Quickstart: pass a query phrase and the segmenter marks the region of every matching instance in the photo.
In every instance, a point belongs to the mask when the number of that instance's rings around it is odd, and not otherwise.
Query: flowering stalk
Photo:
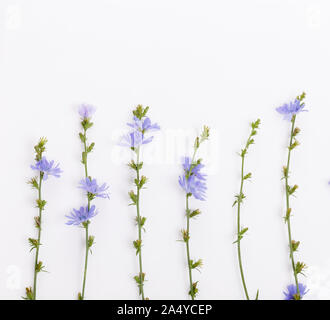
[[[146,115],[148,111],[149,107],[144,108],[139,104],[133,112],[133,123],[126,124],[132,129],[131,132],[123,136],[119,145],[130,148],[135,153],[136,159],[134,162],[133,158],[129,164],[128,164],[131,169],[135,171],[136,177],[134,181],[136,188],[136,192],[132,191],[129,192],[129,196],[132,202],[131,205],[135,205],[137,214],[136,218],[136,222],[138,229],[138,239],[132,242],[137,254],[138,255],[139,267],[139,274],[134,277],[134,278],[139,290],[139,294],[143,300],[147,300],[144,291],[145,273],[143,272],[142,253],[142,230],[145,230],[144,227],[146,221],[146,217],[141,216],[140,207],[140,192],[144,187],[147,181],[146,177],[140,174],[143,164],[140,160],[140,149],[142,145],[150,143],[153,139],[153,136],[149,137],[145,136],[150,132],[160,130],[159,124],[152,124],[150,120]]]
[[[199,209],[191,210],[189,207],[189,198],[192,196],[199,200],[205,201],[206,183],[205,185],[206,175],[201,173],[200,170],[204,167],[201,163],[202,159],[195,160],[197,152],[201,144],[202,143],[209,138],[209,128],[205,126],[204,127],[202,134],[195,139],[194,148],[194,152],[192,158],[186,157],[185,156],[183,164],[184,174],[179,177],[179,183],[186,193],[186,229],[181,230],[182,236],[182,240],[186,245],[186,251],[189,280],[189,289],[188,293],[193,301],[195,300],[198,290],[197,286],[198,282],[193,282],[192,275],[192,270],[201,268],[202,264],[202,259],[192,260],[190,256],[190,219],[196,217],[202,213]]]
[[[290,253],[290,257],[295,283],[295,285],[290,285],[287,287],[288,293],[284,293],[287,300],[301,300],[303,296],[307,293],[306,286],[298,282],[298,274],[303,274],[303,272],[306,267],[305,263],[301,262],[295,263],[294,254],[298,249],[300,242],[292,239],[291,224],[291,216],[292,210],[290,204],[290,197],[293,196],[298,188],[298,185],[290,186],[289,183],[289,178],[291,154],[292,150],[296,148],[299,144],[298,140],[296,138],[300,131],[299,127],[295,127],[296,116],[299,112],[304,111],[303,109],[305,105],[303,101],[305,98],[305,93],[303,93],[297,97],[295,101],[290,103],[290,105],[286,104],[276,109],[279,113],[283,114],[285,119],[291,121],[291,126],[287,163],[283,168],[283,177],[285,181],[286,203],[286,213],[284,220],[287,225]]]
[[[142,229],[145,223],[146,219],[145,217],[141,217],[140,212],[140,191],[146,181],[146,179],[143,175],[141,180],[140,177],[140,170],[142,167],[143,163],[140,162],[140,146],[136,150],[136,165],[135,169],[136,173],[136,178],[135,182],[136,186],[136,194],[133,195],[131,191],[130,196],[134,203],[134,199],[136,199],[135,202],[137,214],[136,220],[138,228],[138,240],[133,241],[133,244],[139,257],[139,275],[134,278],[137,284],[139,289],[139,293],[144,301],[145,300],[144,287],[145,273],[143,273],[142,256]]]
[[[98,186],[96,179],[92,179],[88,174],[87,159],[89,153],[93,150],[95,143],[87,144],[87,130],[93,126],[93,124],[90,120],[95,111],[94,107],[90,105],[86,105],[82,104],[79,109],[79,113],[82,119],[81,124],[83,131],[78,134],[83,145],[82,159],[81,161],[84,166],[85,179],[81,179],[79,188],[83,189],[86,193],[87,203],[87,207],[80,207],[80,210],[73,209],[72,214],[65,216],[69,219],[66,225],[71,225],[82,226],[85,230],[85,258],[82,291],[78,293],[78,300],[84,300],[85,296],[86,279],[87,275],[88,257],[94,242],[95,237],[89,234],[89,229],[90,219],[95,216],[97,212],[94,205],[91,206],[91,202],[97,197],[104,198],[110,198],[106,192],[109,187],[105,184]]]
[[[83,135],[80,134],[80,138],[83,144],[84,150],[82,154],[82,162],[84,166],[85,174],[85,178],[88,179],[88,172],[87,159],[88,155],[92,150],[94,146],[93,142],[88,148],[87,145],[87,130],[94,124],[89,121],[89,118],[84,118],[82,122],[81,123],[83,130]],[[83,279],[82,292],[78,294],[78,299],[80,300],[84,300],[85,294],[85,289],[87,272],[88,260],[89,251],[91,247],[90,245],[89,238],[89,231],[88,229],[90,221],[88,220],[82,223],[82,224],[85,229],[85,257],[84,274]],[[92,198],[87,195],[87,200],[88,206],[87,204],[88,211],[90,211],[91,199]],[[92,240],[92,235],[91,238]]]
[[[45,268],[42,262],[43,261],[39,261],[39,253],[41,242],[41,235],[42,213],[46,205],[46,201],[42,199],[42,193],[41,195],[42,185],[43,180],[47,180],[49,175],[52,175],[56,177],[60,177],[61,171],[58,165],[54,167],[54,161],[48,162],[46,158],[43,155],[46,149],[45,146],[47,142],[47,138],[41,138],[36,146],[34,147],[36,155],[35,158],[36,164],[31,166],[31,168],[39,173],[38,177],[34,177],[28,182],[38,193],[38,198],[36,202],[38,210],[38,216],[34,217],[35,226],[38,230],[38,234],[37,239],[29,238],[28,240],[31,247],[30,251],[36,250],[35,256],[34,271],[33,288],[31,287],[26,288],[26,297],[23,299],[32,300],[36,300],[37,294],[37,277],[40,272],[45,272]]]
[[[241,159],[241,176],[240,189],[239,194],[235,196],[236,199],[233,206],[237,205],[237,240],[233,243],[237,243],[237,250],[239,265],[240,273],[245,295],[246,299],[250,300],[247,288],[242,264],[241,249],[241,241],[243,238],[244,234],[248,231],[248,227],[242,228],[241,225],[241,205],[244,199],[246,198],[243,192],[244,182],[252,177],[252,173],[245,174],[244,169],[245,157],[249,148],[251,144],[254,144],[254,137],[257,133],[257,129],[259,128],[260,122],[260,118],[251,124],[251,132],[246,143],[245,147],[241,151],[240,155]],[[259,291],[258,289],[256,297],[256,301],[258,299]]]

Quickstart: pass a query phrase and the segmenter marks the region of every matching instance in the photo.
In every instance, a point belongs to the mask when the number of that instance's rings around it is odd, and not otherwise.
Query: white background
[[[61,179],[50,178],[44,185],[43,194],[48,203],[45,212],[40,257],[50,273],[39,274],[39,299],[74,299],[81,289],[84,253],[84,233],[82,229],[65,225],[65,214],[85,203],[84,194],[75,187],[84,174],[80,160],[79,119],[76,107],[82,102],[94,104],[98,109],[89,135],[96,147],[89,160],[89,172],[100,181],[110,184],[111,200],[95,200],[100,214],[93,219],[90,229],[97,242],[90,257],[86,293],[86,299],[138,299],[136,286],[132,278],[139,271],[132,243],[138,235],[134,224],[135,208],[130,206],[127,192],[133,188],[132,176],[126,165],[131,152],[116,145],[134,106],[139,104],[150,105],[150,118],[161,125],[162,130],[146,148],[144,173],[150,180],[142,196],[142,214],[147,217],[143,251],[147,280],[144,291],[150,299],[187,299],[188,279],[184,245],[177,240],[184,225],[184,195],[177,182],[181,169],[179,162],[181,156],[192,152],[192,140],[205,123],[211,127],[211,137],[201,150],[200,156],[206,161],[208,174],[208,198],[206,202],[192,200],[191,205],[202,210],[202,216],[191,223],[191,257],[204,259],[203,271],[192,274],[200,288],[199,299],[244,299],[240,280],[235,247],[235,211],[232,204],[239,187],[240,159],[237,154],[249,134],[249,123],[259,117],[262,121],[260,132],[247,157],[246,166],[253,174],[252,183],[247,183],[245,191],[247,198],[243,206],[242,223],[250,228],[242,243],[242,253],[248,287],[252,298],[260,288],[260,299],[282,299],[285,286],[294,281],[289,262],[286,226],[282,218],[284,214],[284,194],[281,167],[286,162],[289,125],[274,109],[303,91],[307,92],[306,107],[309,111],[298,116],[297,125],[301,128],[300,147],[293,153],[291,182],[299,185],[297,196],[292,202],[293,211],[292,226],[293,238],[302,242],[297,257],[309,266],[307,279],[301,278],[310,288],[308,299],[330,298],[330,254],[329,250],[330,188],[327,183],[330,178],[329,78],[330,68],[330,3],[326,0],[155,1],[67,0],[1,0],[0,5],[0,89],[1,123],[0,190],[1,210],[0,299],[20,299],[26,286],[32,285],[34,253],[29,253],[27,238],[37,236],[33,225],[35,192],[25,182],[34,174],[29,166],[33,161],[33,147],[42,135],[48,138],[47,157],[58,161],[64,171]]]

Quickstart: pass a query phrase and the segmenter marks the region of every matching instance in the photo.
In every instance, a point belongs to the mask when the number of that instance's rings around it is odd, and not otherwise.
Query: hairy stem
[[[194,300],[193,289],[192,270],[191,265],[189,239],[190,241],[190,215],[188,214],[189,210],[189,196],[187,193],[186,198],[186,229],[188,237],[186,243],[186,248],[188,267],[189,273],[190,293],[192,300]],[[188,178],[191,174],[192,168],[192,164],[194,163],[196,155],[198,149],[199,148],[195,147],[193,156],[192,157],[191,165],[188,174]]]
[[[294,133],[294,129],[295,125],[296,115],[293,115],[292,120],[291,119],[292,124],[290,138],[290,142],[288,150],[288,156],[286,169],[285,178],[286,200],[286,207],[287,213],[290,209],[290,200],[289,187],[288,178],[290,165],[291,155]],[[294,253],[292,244],[291,227],[290,215],[287,215],[286,218],[288,229],[289,244],[290,252],[290,257],[294,276],[297,290],[297,294],[300,295],[298,280],[298,276],[296,270],[294,257]]]
[[[241,242],[243,235],[248,229],[248,228],[241,229],[241,205],[245,197],[243,191],[244,181],[251,177],[251,172],[245,175],[244,170],[245,161],[245,157],[250,146],[254,141],[253,137],[257,134],[257,130],[259,127],[260,119],[255,120],[257,121],[251,123],[251,132],[248,138],[244,150],[243,148],[240,155],[241,157],[241,176],[240,189],[239,194],[235,197],[237,198],[233,205],[237,204],[237,240],[235,241],[237,244],[237,252],[239,264],[240,273],[246,299],[250,300],[245,280],[242,262],[241,251]],[[256,300],[258,301],[259,291],[258,289],[256,296]]]
[[[85,249],[85,258],[84,273],[82,289],[81,298],[83,301],[85,296],[85,291],[87,272],[88,261],[89,249],[89,244],[88,242],[89,234],[88,230],[89,222],[88,220],[85,226],[85,237],[86,235],[85,244],[86,248]],[[86,154],[84,164],[85,173],[85,177],[88,178],[87,158],[87,148],[86,139],[87,141],[86,135],[86,131],[84,128],[84,151]],[[88,204],[88,212],[90,209],[90,200],[87,194]]]
[[[86,279],[87,273],[88,257],[89,253],[88,236],[89,238],[88,231],[88,222],[85,227],[86,239],[86,247],[85,258],[84,275],[83,281],[82,292],[81,299],[84,300],[85,292]]]
[[[237,206],[237,231],[238,235],[237,244],[237,249],[239,264],[241,278],[244,289],[245,295],[247,300],[250,300],[245,280],[242,263],[241,252],[241,237],[239,236],[241,231],[240,219],[241,205],[241,201],[238,201]],[[241,171],[241,180],[240,191],[239,196],[243,195],[244,177],[244,166],[245,158],[246,157],[242,156]]]
[[[142,228],[141,224],[140,211],[140,189],[137,185],[137,199],[136,203],[137,213],[138,236],[139,242],[142,244]],[[141,297],[142,295],[142,300],[145,300],[143,279],[143,275],[142,254],[142,245],[141,246],[139,252],[139,268],[140,288]],[[136,169],[137,177],[137,181],[140,181],[140,174],[139,170],[140,158],[140,148],[138,148],[137,151],[137,171]]]
[[[187,260],[189,271],[190,292],[190,293],[192,300],[194,300],[193,289],[192,273],[191,264],[189,242],[190,224],[190,217],[188,213],[189,211],[189,197],[190,196],[186,195],[186,204],[187,220],[187,224],[186,226],[188,238],[186,241],[186,246]]]
[[[38,275],[37,268],[39,256],[39,252],[41,236],[41,231],[42,213],[42,209],[43,208],[39,207],[39,214],[38,221],[39,225],[38,230],[38,238],[36,250],[35,261],[34,275],[33,292],[33,299],[36,300],[37,292],[37,273]],[[41,196],[41,191],[43,175],[40,171],[39,177],[38,194],[38,200],[41,201],[42,201]]]

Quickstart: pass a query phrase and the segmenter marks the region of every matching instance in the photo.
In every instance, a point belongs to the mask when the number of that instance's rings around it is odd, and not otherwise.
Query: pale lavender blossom
[[[205,201],[206,192],[207,188],[205,183],[196,178],[196,176],[191,176],[187,179],[185,175],[183,175],[179,177],[179,183],[181,187],[185,190],[186,194],[192,194],[196,199],[200,200]]]
[[[297,288],[295,284],[292,284],[287,286],[287,292],[283,292],[285,296],[285,300],[296,300],[295,297],[295,296],[297,293]],[[307,286],[301,283],[298,284],[299,287],[300,299],[304,298],[302,297],[310,290],[307,290]]]
[[[55,167],[54,165],[54,161],[49,161],[45,158],[47,157],[41,157],[43,158],[34,165],[30,165],[32,169],[43,173],[43,180],[47,180],[49,175],[51,175],[57,178],[59,178],[62,172],[60,168],[58,163]]]
[[[153,136],[148,137],[145,135],[149,132],[153,132],[161,129],[157,123],[152,124],[150,118],[144,116],[141,120],[137,117],[133,116],[133,123],[127,123],[128,126],[134,130],[122,136],[118,145],[131,148],[133,150],[144,144],[147,144],[153,141]]]
[[[192,166],[190,157],[185,157],[184,156],[182,165],[184,170],[187,173],[187,175],[191,168],[191,173],[194,175],[199,179],[205,181],[206,179],[206,174],[203,174],[199,171],[206,166],[202,165],[204,164],[199,163]]]
[[[97,109],[93,106],[88,104],[81,104],[78,110],[80,116],[84,119],[88,119],[92,117],[96,110]]]
[[[93,205],[89,208],[91,209],[88,209],[88,206],[84,207],[80,207],[80,209],[79,210],[73,209],[73,210],[70,214],[65,216],[69,219],[66,223],[68,225],[80,225],[80,224],[89,220],[93,217],[97,215],[98,212],[95,209],[95,205]]]
[[[207,189],[205,181],[207,176],[199,171],[204,167],[201,163],[192,164],[190,157],[184,157],[182,166],[184,170],[184,174],[179,177],[179,183],[186,193],[193,195],[196,199],[204,201],[206,196],[206,191]]]
[[[146,133],[147,131],[151,132],[160,130],[160,126],[156,123],[152,124],[150,118],[146,117],[145,117],[142,119],[141,120],[135,116],[133,118],[134,123],[127,123],[127,125],[134,129],[143,133]]]
[[[120,141],[118,145],[120,146],[127,147],[134,149],[144,144],[146,144],[150,143],[153,139],[154,137],[145,138],[144,134],[142,134],[142,132],[137,131],[133,131],[133,132],[126,134],[123,136],[122,136]]]
[[[104,198],[109,198],[107,191],[109,187],[105,183],[100,186],[98,186],[96,178],[91,180],[91,179],[87,177],[87,178],[81,180],[80,183],[79,188],[83,189],[84,190],[88,193],[93,195],[97,197]]]
[[[288,105],[287,103],[277,108],[276,109],[277,112],[284,115],[284,119],[287,120],[291,120],[293,115],[295,115],[302,111],[306,111],[308,110],[303,110],[305,106],[306,105],[297,99],[295,99],[292,103],[291,101]]]

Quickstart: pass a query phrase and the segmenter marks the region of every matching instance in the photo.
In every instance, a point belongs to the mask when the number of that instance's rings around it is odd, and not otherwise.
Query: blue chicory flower
[[[187,180],[186,175],[183,175],[179,177],[179,183],[181,187],[185,190],[186,194],[192,194],[196,199],[204,201],[205,199],[205,194],[207,189],[206,184],[199,180],[194,175],[190,176]]]
[[[100,186],[98,186],[96,178],[91,180],[91,179],[87,177],[87,178],[81,180],[79,188],[80,188],[84,190],[88,193],[92,194],[97,197],[104,198],[109,198],[109,194],[105,192],[107,191],[109,187],[105,183]]]
[[[201,164],[197,164],[192,167],[192,162],[190,157],[184,157],[182,166],[184,170],[184,174],[179,177],[179,183],[186,193],[187,194],[192,194],[196,199],[204,201],[205,199],[207,187],[205,182],[207,176],[199,171],[205,166]]]
[[[78,111],[80,116],[84,119],[88,119],[91,118],[94,113],[95,113],[96,109],[94,106],[86,104],[81,104]]]
[[[292,284],[287,286],[287,292],[283,292],[285,296],[285,300],[295,300],[294,295],[297,294],[297,288],[295,284]],[[302,300],[303,296],[310,290],[307,290],[307,286],[301,283],[299,283],[298,285],[299,287],[300,297]]]
[[[65,216],[69,219],[67,223],[65,224],[70,225],[79,225],[82,223],[87,221],[93,217],[97,215],[98,212],[95,209],[95,205],[93,205],[89,208],[91,209],[88,209],[88,206],[84,207],[80,207],[80,209],[79,210],[73,209],[73,210],[70,214]]]
[[[297,99],[295,99],[292,103],[291,101],[288,105],[287,103],[277,108],[276,109],[277,112],[284,115],[284,119],[287,120],[291,120],[293,115],[295,115],[302,111],[306,111],[308,110],[303,110],[305,106],[306,105]]]
[[[203,174],[199,171],[206,166],[202,165],[203,164],[196,164],[196,165],[192,167],[191,172],[193,174],[199,179],[205,181],[206,179],[206,174]],[[185,172],[188,174],[190,170],[191,166],[191,161],[190,157],[185,157],[184,156],[182,165]]]
[[[139,131],[143,133],[146,133],[147,131],[151,132],[160,130],[160,126],[156,123],[152,124],[150,118],[146,117],[145,117],[142,119],[141,120],[135,116],[133,118],[134,123],[127,123],[127,125],[131,127],[135,130]]]
[[[147,132],[152,132],[160,130],[160,126],[156,123],[152,124],[150,119],[147,117],[143,117],[141,120],[135,116],[133,118],[133,123],[127,123],[128,126],[133,129],[132,131],[125,135],[121,137],[121,139],[119,143],[120,146],[128,147],[134,149],[144,144],[147,144],[153,141],[154,136],[146,137]]]
[[[34,165],[30,165],[32,169],[43,173],[43,180],[47,180],[49,175],[51,175],[57,178],[59,178],[62,172],[60,168],[58,163],[54,168],[54,161],[49,161],[45,158],[47,157],[41,157],[43,158]]]
[[[121,146],[133,148],[136,148],[142,145],[142,144],[146,144],[150,143],[153,139],[154,137],[145,138],[143,134],[141,132],[137,131],[134,131],[130,133],[123,136],[122,136],[121,140],[119,144]]]

